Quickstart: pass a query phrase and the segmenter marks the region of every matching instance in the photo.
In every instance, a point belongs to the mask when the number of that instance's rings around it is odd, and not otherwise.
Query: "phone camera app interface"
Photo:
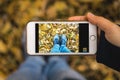
[[[54,23],[36,23],[35,26],[35,38],[36,42],[35,44],[36,48],[35,46],[36,53],[64,53],[88,53],[89,51],[89,24],[87,23],[67,23],[63,22],[62,24],[62,22],[58,23],[52,22]]]

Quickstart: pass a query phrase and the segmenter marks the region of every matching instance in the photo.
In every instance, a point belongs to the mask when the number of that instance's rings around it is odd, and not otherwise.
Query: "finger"
[[[77,20],[82,21],[86,21],[87,20],[86,16],[72,16],[74,17],[69,17],[68,20],[76,20],[79,21]]]
[[[90,13],[88,13],[87,16],[88,21],[96,25],[102,30],[106,32],[110,31],[114,31],[112,30],[115,29],[116,25],[108,20],[104,18],[99,16],[95,16],[94,14]]]

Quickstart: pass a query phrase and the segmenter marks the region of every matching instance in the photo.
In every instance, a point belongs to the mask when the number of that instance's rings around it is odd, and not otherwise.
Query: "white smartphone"
[[[86,21],[36,21],[34,22],[29,22],[27,25],[27,53],[31,55],[92,55],[96,53],[97,47],[97,27],[94,25]]]

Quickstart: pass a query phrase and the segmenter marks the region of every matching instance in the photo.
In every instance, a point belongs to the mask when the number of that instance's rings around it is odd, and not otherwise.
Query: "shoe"
[[[63,34],[61,37],[61,45],[65,45],[66,46],[67,41],[67,37]]]
[[[54,37],[53,41],[55,46],[56,43],[57,44],[59,44],[59,35],[57,33]]]

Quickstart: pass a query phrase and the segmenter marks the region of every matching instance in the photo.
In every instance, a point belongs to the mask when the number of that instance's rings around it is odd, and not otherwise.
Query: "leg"
[[[30,56],[28,57],[27,57],[26,61],[21,65],[19,69],[7,78],[7,80],[40,80],[41,79],[43,74],[42,75],[42,71],[45,65],[45,60],[44,62],[43,57],[37,56]]]
[[[65,45],[61,45],[60,50],[60,52],[66,53],[70,53],[71,52]]]
[[[62,35],[61,38],[61,43],[60,52],[66,53],[70,53],[71,51],[67,48],[66,43],[67,43],[67,39],[65,35]]]
[[[60,52],[59,47],[60,49],[60,45],[56,44],[55,44],[51,50],[50,53],[59,53]]]
[[[71,69],[67,63],[66,59],[63,58],[58,56],[53,56],[55,57],[51,57],[49,60],[49,62],[45,70],[45,72],[48,78],[48,80],[86,80],[84,77],[72,69]]]
[[[53,47],[50,52],[53,53],[59,53],[60,52],[59,47],[60,49],[59,40],[59,35],[57,33],[54,37],[53,41],[54,43]]]

